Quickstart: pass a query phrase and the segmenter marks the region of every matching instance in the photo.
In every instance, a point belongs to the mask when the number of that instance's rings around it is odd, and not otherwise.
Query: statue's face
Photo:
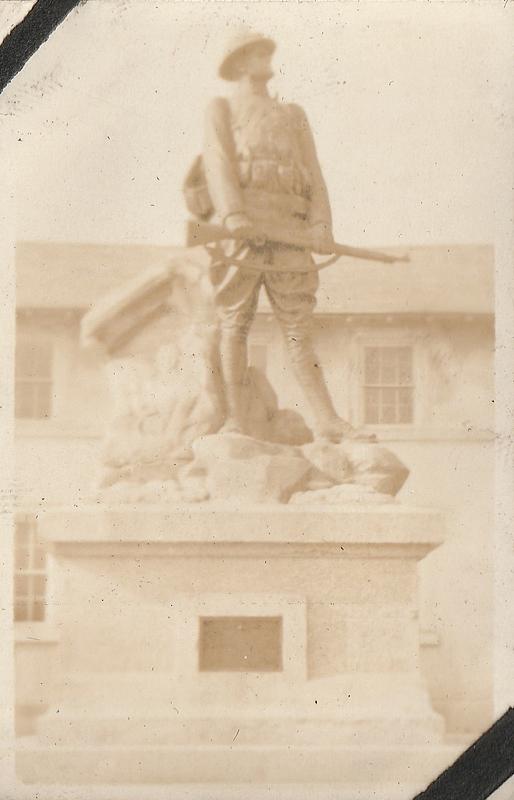
[[[254,79],[269,80],[273,75],[271,64],[272,58],[272,53],[266,43],[258,43],[248,48],[242,52],[238,59],[237,66],[238,71],[241,76],[246,75]]]

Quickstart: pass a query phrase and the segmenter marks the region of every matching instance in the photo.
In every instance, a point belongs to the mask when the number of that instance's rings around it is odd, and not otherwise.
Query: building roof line
[[[319,272],[320,282],[317,298],[317,312],[328,314],[446,313],[494,313],[494,247],[490,245],[414,245],[403,248],[381,248],[386,252],[408,251],[411,261],[406,264],[381,264],[344,257]],[[204,249],[160,245],[96,244],[19,241],[16,246],[17,304],[18,308],[75,308],[88,310],[104,297],[148,270],[167,265],[170,259],[183,254],[208,268]],[[259,309],[264,312],[267,308],[265,296],[262,292]]]

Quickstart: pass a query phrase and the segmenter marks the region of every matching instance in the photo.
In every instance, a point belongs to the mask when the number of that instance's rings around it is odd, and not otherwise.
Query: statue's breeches
[[[313,348],[311,337],[311,324],[319,281],[318,271],[286,271],[283,266],[292,265],[295,258],[311,258],[310,254],[292,250],[278,251],[268,248],[268,253],[250,252],[251,266],[240,266],[220,259],[212,263],[210,274],[214,295],[215,305],[221,328],[221,351],[223,372],[230,416],[238,418],[238,413],[240,390],[246,370],[246,342],[249,330],[257,308],[260,288],[264,286],[274,313],[282,330],[293,370],[317,421],[321,425],[337,416],[325,383],[322,370]],[[270,259],[259,269],[257,257]],[[276,262],[278,270],[270,269]]]
[[[258,263],[255,258],[256,263],[251,268],[218,262],[212,265],[210,274],[217,314],[223,331],[229,329],[236,335],[247,335],[257,308],[259,291],[264,286],[272,308],[285,336],[299,341],[308,336],[312,315],[316,302],[316,293],[319,283],[318,271],[301,272],[277,271],[266,269],[259,272]]]

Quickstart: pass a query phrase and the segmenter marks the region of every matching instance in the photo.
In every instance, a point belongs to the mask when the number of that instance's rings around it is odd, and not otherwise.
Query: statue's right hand
[[[235,213],[226,218],[225,227],[238,238],[249,238],[254,231],[252,223],[245,213]]]
[[[264,246],[266,243],[266,237],[259,231],[255,227],[245,213],[237,213],[228,217],[225,224],[226,228],[239,240],[246,240],[251,242],[257,246]]]

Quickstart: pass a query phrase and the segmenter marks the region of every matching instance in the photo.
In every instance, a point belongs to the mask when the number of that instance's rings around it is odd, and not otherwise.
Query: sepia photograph
[[[513,393],[512,212],[513,16],[510,3],[348,2],[201,2],[88,0],[73,8],[0,93],[0,119],[9,135],[4,168],[5,276],[1,325],[6,360],[2,372],[2,571],[2,756],[0,800],[411,800],[422,793],[514,704],[512,397]],[[0,2],[3,37],[38,3]],[[514,798],[511,780],[491,796],[498,800]]]

